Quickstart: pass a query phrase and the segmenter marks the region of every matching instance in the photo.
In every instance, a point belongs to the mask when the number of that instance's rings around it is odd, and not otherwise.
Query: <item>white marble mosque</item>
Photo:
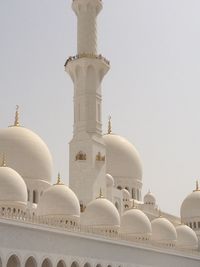
[[[109,72],[110,62],[97,51],[97,17],[101,10],[103,4],[101,0],[73,0],[72,8],[77,17],[77,55],[69,57],[65,64],[65,69],[72,79],[74,86],[74,114],[73,137],[69,144],[69,186],[63,184],[62,177],[58,174],[56,185],[51,183],[53,164],[51,154],[47,146],[41,138],[31,130],[21,126],[18,106],[13,125],[0,131],[0,267],[139,267],[145,266],[192,267],[200,266],[200,189],[197,181],[195,190],[184,199],[180,211],[181,217],[177,217],[160,210],[154,194],[149,191],[143,198],[141,194],[142,184],[142,166],[140,156],[135,147],[127,140],[121,136],[112,132],[111,118],[109,121],[107,134],[102,134],[102,104],[101,83],[104,77]]]

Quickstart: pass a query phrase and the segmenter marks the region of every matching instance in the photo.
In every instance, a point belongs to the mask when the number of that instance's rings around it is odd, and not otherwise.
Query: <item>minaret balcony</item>
[[[100,54],[101,55],[87,54],[83,53],[85,54],[81,54],[74,56],[70,56],[66,61],[64,65],[66,68],[70,62],[73,62],[82,58],[89,59],[96,59],[100,60],[108,66],[110,66],[110,61],[108,60]]]

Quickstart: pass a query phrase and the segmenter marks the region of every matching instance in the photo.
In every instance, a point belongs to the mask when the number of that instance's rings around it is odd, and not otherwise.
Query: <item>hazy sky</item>
[[[104,8],[98,19],[99,41],[99,52],[106,56],[111,62],[111,70],[105,78],[102,86],[103,90],[103,117],[104,131],[106,131],[108,114],[112,114],[113,131],[125,137],[134,143],[142,158],[144,174],[143,179],[143,195],[150,188],[155,195],[161,209],[178,215],[180,205],[185,196],[194,189],[196,179],[200,177],[200,22],[200,0],[104,0]],[[67,57],[76,54],[76,18],[70,7],[72,0],[0,0],[0,127],[6,127],[13,123],[15,105],[19,103],[21,111],[21,124],[39,134],[45,141],[49,147],[54,159],[54,181],[58,170],[62,174],[64,182],[68,182],[68,143],[72,137],[73,109],[72,103],[73,93],[73,85],[69,77],[64,71],[64,64]]]

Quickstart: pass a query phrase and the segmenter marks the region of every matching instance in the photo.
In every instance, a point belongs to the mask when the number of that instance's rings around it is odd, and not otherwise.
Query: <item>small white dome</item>
[[[195,217],[200,217],[200,192],[199,190],[195,190],[185,198],[181,206],[181,218],[184,222]]]
[[[131,196],[128,190],[126,189],[122,189],[121,191],[123,196],[123,200],[127,200],[126,201],[131,199]]]
[[[156,204],[156,199],[154,195],[149,191],[144,197],[144,202],[145,204],[154,205]]]
[[[107,187],[114,187],[114,179],[110,174],[106,174],[106,183]]]
[[[121,224],[120,231],[122,234],[126,234],[130,236],[133,236],[141,238],[149,239],[149,238],[151,235],[152,230],[151,228],[151,224],[148,218],[141,210],[137,209],[134,208],[129,210],[124,213],[121,219]]]
[[[151,223],[152,227],[152,240],[163,244],[170,245],[175,245],[176,239],[177,241],[177,235],[176,230],[172,223],[168,220],[165,218],[162,217],[154,219]]]
[[[118,135],[112,134],[107,134],[103,136],[103,137],[106,147],[106,171],[114,177],[122,177],[135,179],[141,181],[142,177],[142,166],[141,162],[140,157],[135,147],[128,141],[124,138]]]
[[[36,179],[43,180],[49,182],[51,181],[52,169],[52,160],[51,155],[46,144],[42,141],[40,137],[31,131],[23,127],[12,126],[14,127],[9,127],[5,129],[0,129],[0,151],[6,155],[6,159],[8,166],[14,169],[25,179]],[[0,159],[1,161],[1,154]]]
[[[45,190],[38,204],[37,208],[37,212],[38,216],[48,217],[52,217],[54,216],[56,217],[73,219],[74,221],[78,221],[80,214],[80,209],[79,202],[76,196],[72,190],[67,186],[63,184],[56,184]]]
[[[196,234],[191,228],[186,225],[180,225],[176,227],[177,235],[177,241],[176,246],[180,248],[189,249],[193,250],[198,248],[198,239]]]
[[[12,206],[18,204],[25,207],[27,203],[27,188],[25,183],[22,177],[14,170],[10,168],[5,166],[6,167],[0,167],[0,201],[1,205],[6,205],[7,207],[7,204],[12,205]]]
[[[104,198],[100,197],[92,201],[87,205],[85,210],[83,214],[81,216],[81,224],[88,226],[104,228],[110,228],[108,229],[115,228],[119,228],[120,224],[120,217],[118,211],[112,202]]]

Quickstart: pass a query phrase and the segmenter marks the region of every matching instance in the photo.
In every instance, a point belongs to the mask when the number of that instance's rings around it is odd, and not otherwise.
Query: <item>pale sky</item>
[[[154,193],[161,210],[179,215],[179,209],[183,198],[194,189],[196,179],[200,178],[200,15],[200,0],[104,0],[104,8],[98,19],[99,43],[99,52],[111,61],[111,69],[105,78],[102,85],[103,97],[103,128],[106,132],[108,115],[112,114],[113,132],[125,137],[134,144],[140,153],[143,164],[143,195],[149,188]],[[39,134],[48,145],[54,160],[54,182],[58,171],[60,171],[64,181],[68,183],[68,143],[72,137],[73,109],[73,85],[69,77],[64,71],[64,64],[67,57],[76,54],[76,18],[70,7],[72,2],[68,0],[0,0],[0,128],[6,127],[13,123],[16,103],[20,105],[21,113],[21,124]]]

